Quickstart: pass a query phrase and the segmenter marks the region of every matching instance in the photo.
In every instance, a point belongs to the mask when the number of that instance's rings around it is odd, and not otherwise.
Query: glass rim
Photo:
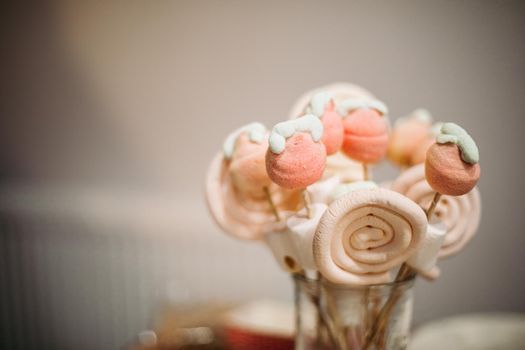
[[[293,280],[302,282],[307,283],[311,283],[320,282],[320,285],[327,286],[333,289],[348,290],[361,290],[373,288],[391,288],[399,286],[409,286],[413,285],[417,275],[413,275],[399,281],[392,281],[384,283],[371,284],[363,285],[352,285],[340,284],[332,282],[321,276],[319,280],[309,278],[302,274],[294,273],[292,276]]]

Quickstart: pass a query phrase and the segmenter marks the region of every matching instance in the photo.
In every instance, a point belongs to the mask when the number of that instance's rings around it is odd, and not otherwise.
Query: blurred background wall
[[[453,120],[464,126],[477,140],[481,151],[483,216],[478,236],[461,255],[442,264],[443,276],[435,283],[418,282],[415,312],[416,324],[456,313],[483,311],[525,311],[524,257],[525,235],[522,226],[524,188],[519,184],[523,177],[525,86],[525,5],[519,1],[361,1],[357,2],[287,1],[236,1],[76,2],[44,1],[29,5],[3,5],[0,22],[2,42],[0,126],[0,218],[1,342],[8,348],[116,348],[150,325],[154,314],[165,301],[184,302],[216,299],[245,300],[267,297],[291,299],[291,285],[262,246],[237,242],[222,235],[211,223],[203,202],[202,185],[208,163],[227,133],[238,126],[257,119],[269,126],[285,118],[294,98],[310,88],[335,81],[349,81],[365,86],[389,105],[393,120],[418,107],[428,108],[438,120]],[[380,168],[376,178],[384,179],[396,174],[388,165]]]

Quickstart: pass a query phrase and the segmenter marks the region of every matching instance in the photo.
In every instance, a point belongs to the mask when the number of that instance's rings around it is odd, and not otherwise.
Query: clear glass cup
[[[296,331],[295,350],[344,350],[348,349],[357,350],[369,350],[386,349],[391,350],[406,349],[408,342],[412,318],[414,277],[404,281],[360,287],[352,287],[333,284],[325,280],[319,281],[308,279],[300,275],[294,275],[295,293]]]

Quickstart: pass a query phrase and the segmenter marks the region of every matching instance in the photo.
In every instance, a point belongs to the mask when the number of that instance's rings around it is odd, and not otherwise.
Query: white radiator
[[[133,340],[137,333],[152,326],[154,314],[167,302],[178,303],[217,300],[238,301],[264,297],[291,298],[291,284],[286,275],[278,270],[269,253],[259,244],[238,242],[221,234],[210,221],[204,205],[199,199],[188,200],[149,195],[86,190],[39,190],[5,189],[0,192],[0,343],[1,349],[117,349]]]

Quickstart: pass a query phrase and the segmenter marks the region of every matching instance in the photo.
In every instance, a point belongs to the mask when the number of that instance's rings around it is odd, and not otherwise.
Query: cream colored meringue
[[[334,283],[357,285],[364,285],[389,282],[391,269],[402,264],[419,248],[427,229],[427,220],[424,212],[418,205],[404,196],[389,190],[379,188],[368,190],[358,190],[341,197],[330,205],[321,219],[314,240],[313,251],[316,264],[322,276]]]

